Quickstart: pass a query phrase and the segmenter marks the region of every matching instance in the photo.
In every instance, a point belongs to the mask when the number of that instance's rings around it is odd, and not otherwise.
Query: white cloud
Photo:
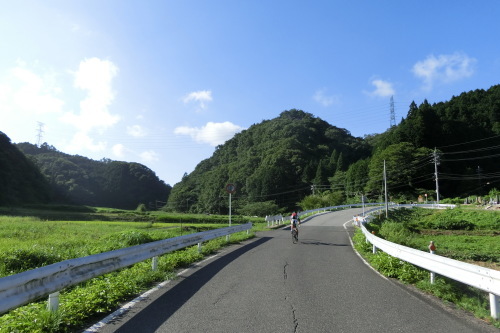
[[[105,129],[112,126],[118,122],[119,116],[111,114],[108,108],[111,104],[115,96],[111,86],[112,80],[116,75],[119,69],[111,62],[94,58],[84,60],[80,63],[78,71],[74,73],[75,79],[74,83],[75,87],[86,91],[87,95],[85,99],[80,102],[80,111],[78,115],[71,112],[66,113],[62,120],[69,123],[86,133],[96,128]]]
[[[4,130],[14,141],[30,141],[36,136],[30,131],[35,129],[35,121],[41,121],[49,128],[71,131],[73,135],[71,139],[60,142],[50,142],[69,152],[78,153],[85,149],[94,152],[102,152],[106,147],[107,143],[96,139],[90,132],[95,129],[103,131],[114,125],[119,119],[118,115],[111,114],[109,108],[114,99],[115,94],[112,88],[112,81],[119,70],[112,62],[95,58],[82,60],[77,71],[71,73],[67,71],[58,73],[51,69],[43,68],[38,62],[30,66],[22,61],[18,61],[15,67],[8,70],[0,79],[0,109],[3,115],[9,115],[0,121],[0,130]],[[69,112],[68,105],[73,94],[71,87],[67,87],[63,90],[60,85],[65,82],[64,75],[72,74],[74,81],[74,88],[85,91],[84,99],[76,100],[76,111]],[[57,136],[57,131],[46,131],[48,135]],[[134,134],[142,133],[136,128]]]
[[[83,132],[78,132],[74,134],[74,135],[66,149],[70,153],[77,153],[84,149],[89,150],[93,152],[101,152],[105,150],[107,145],[105,142],[94,143],[94,141],[87,133]]]
[[[194,102],[198,103],[199,109],[201,110],[206,108],[206,103],[212,101],[212,92],[209,90],[202,90],[204,91],[200,91],[192,92],[188,94],[183,98],[183,102],[186,104],[191,103],[189,102]]]
[[[455,53],[448,55],[441,55],[437,56],[431,55],[427,57],[424,61],[420,61],[415,64],[412,69],[414,75],[424,80],[425,87],[423,88],[430,89],[436,83],[449,83],[472,76],[474,73],[474,65],[477,60],[461,53]]]
[[[17,66],[9,70],[7,75],[0,84],[0,109],[4,110],[20,118],[24,118],[40,114],[57,113],[61,113],[64,104],[63,100],[56,96],[62,91],[54,82],[54,74],[46,71],[40,75],[29,69],[28,70],[22,62]]]
[[[158,154],[155,152],[151,150],[147,151],[145,151],[140,154],[140,156],[143,162],[148,163],[146,162],[151,162],[158,161],[159,159]]]
[[[207,143],[213,146],[216,146],[222,144],[226,141],[234,136],[238,132],[240,132],[243,128],[230,122],[226,122],[220,123],[209,122],[204,126],[200,128],[194,127],[185,127],[187,126],[177,127],[174,131],[175,134],[186,135],[190,136],[194,141],[201,143]]]
[[[57,121],[57,117],[61,115],[65,104],[61,96],[62,89],[58,85],[56,81],[57,75],[52,69],[43,67],[36,63],[29,65],[19,60],[16,65],[0,73],[0,130],[10,137],[13,142],[34,142],[36,138],[35,131],[37,122],[41,122],[45,125],[51,124]],[[41,135],[42,142],[46,141],[46,137]]]
[[[121,159],[124,158],[125,154],[125,146],[124,148],[123,144],[115,144],[112,148],[112,152],[114,156]]]
[[[73,151],[83,148],[93,150],[106,148],[104,143],[94,144],[88,133],[95,129],[104,130],[116,124],[119,120],[119,116],[111,113],[109,107],[113,101],[115,96],[112,86],[112,81],[119,69],[112,62],[95,58],[85,59],[80,63],[79,68],[74,74],[74,86],[87,92],[86,97],[79,103],[80,109],[78,114],[71,112],[65,113],[61,120],[77,128],[78,130],[71,143],[72,146],[66,148]]]
[[[144,128],[143,128],[139,125],[134,125],[130,126],[127,126],[127,133],[132,136],[135,137],[143,137],[147,134]]]
[[[375,90],[371,92],[367,92],[368,95],[373,96],[382,97],[386,97],[391,96],[395,94],[395,90],[393,88],[392,83],[382,80],[378,79],[374,79],[371,83],[374,87],[375,85]]]
[[[322,89],[317,91],[316,91],[314,95],[313,96],[313,100],[314,100],[320,104],[325,107],[327,107],[335,103],[338,103],[339,97],[334,95],[330,96],[325,95],[326,89]]]

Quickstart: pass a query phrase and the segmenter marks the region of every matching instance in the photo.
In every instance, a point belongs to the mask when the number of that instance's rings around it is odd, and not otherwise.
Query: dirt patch
[[[500,271],[500,263],[493,262],[489,262],[473,261],[468,260],[464,262],[483,267]]]
[[[424,230],[420,230],[419,233],[423,235],[460,235],[481,236],[498,236],[500,235],[500,231],[486,230],[482,231],[482,230],[473,231],[465,230],[440,230],[426,229]]]

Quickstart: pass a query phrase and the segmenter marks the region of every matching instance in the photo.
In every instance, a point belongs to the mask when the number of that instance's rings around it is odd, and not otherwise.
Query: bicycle
[[[296,229],[292,228],[291,235],[292,233],[292,240],[294,244],[298,242],[298,233]]]

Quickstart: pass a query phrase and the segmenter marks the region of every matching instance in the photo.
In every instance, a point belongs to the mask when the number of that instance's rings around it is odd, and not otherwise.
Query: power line
[[[478,160],[486,159],[491,158],[500,157],[500,154],[493,154],[495,155],[490,155],[484,156],[467,158],[453,159],[442,159],[442,161],[451,162],[465,161]]]
[[[474,149],[463,151],[452,152],[442,153],[445,155],[464,154],[466,154],[476,152],[480,152],[489,150],[498,149],[500,148],[500,145],[495,145],[497,146],[486,147]]]
[[[496,139],[500,138],[500,135],[496,135],[496,136],[471,141],[459,143],[451,145],[438,147],[437,148],[441,150],[443,148],[453,147],[462,145],[466,145],[472,143],[488,140],[492,139]]]

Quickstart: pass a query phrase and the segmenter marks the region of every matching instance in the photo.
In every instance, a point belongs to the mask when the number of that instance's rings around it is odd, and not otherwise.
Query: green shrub
[[[390,221],[383,223],[381,227],[379,232],[382,237],[387,240],[391,242],[397,243],[403,245],[408,246],[412,245],[413,234],[405,224],[396,222]]]
[[[474,230],[475,228],[475,224],[465,220],[441,220],[434,223],[434,227],[435,229],[444,230]]]
[[[444,277],[437,276],[433,285],[428,279],[420,281],[416,284],[418,288],[434,295],[443,300],[454,304],[458,307],[470,312],[474,313],[476,317],[491,320],[489,310],[489,303],[488,294],[483,291]],[[500,328],[500,321],[496,320],[491,322],[493,326]]]
[[[365,236],[360,229],[356,229],[353,239],[354,246],[359,252],[364,254],[371,253],[372,251],[372,246],[371,244],[366,242],[366,238]]]
[[[138,245],[154,241],[150,234],[143,232],[135,230],[128,230],[119,233],[108,236],[109,241],[120,243],[119,244],[123,247]]]
[[[47,253],[41,249],[18,249],[3,254],[1,257],[3,263],[2,266],[5,275],[9,274],[13,274],[33,269],[51,264],[58,262],[62,260],[60,256],[56,254]]]
[[[273,215],[280,210],[278,206],[274,201],[267,201],[265,202],[260,202],[250,203],[238,209],[238,212],[244,215],[251,216],[259,216],[264,217],[262,216]]]
[[[458,205],[463,204],[465,199],[457,197],[453,198],[445,198],[440,200],[440,203],[443,204],[453,204]]]
[[[370,258],[370,262],[379,272],[388,277],[396,278],[403,282],[408,283],[415,283],[419,281],[428,277],[428,272],[425,271],[397,258],[391,256],[383,252],[379,252],[375,255]]]

